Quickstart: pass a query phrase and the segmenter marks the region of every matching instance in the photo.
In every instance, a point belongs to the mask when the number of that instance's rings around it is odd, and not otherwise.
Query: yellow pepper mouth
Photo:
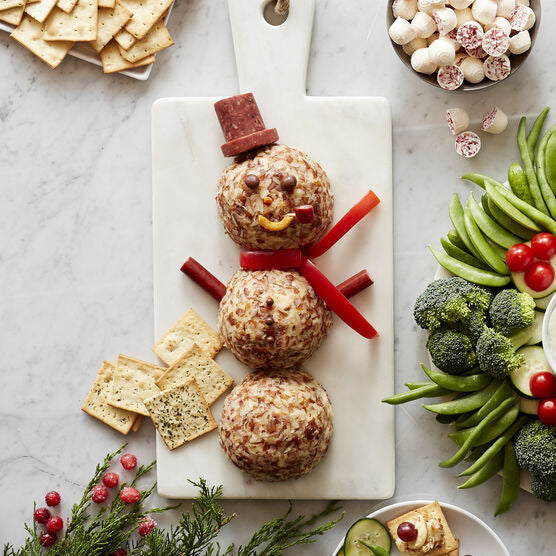
[[[269,231],[277,232],[285,230],[295,219],[295,213],[288,213],[279,221],[275,222],[270,220],[262,215],[258,215],[258,221],[260,226]]]

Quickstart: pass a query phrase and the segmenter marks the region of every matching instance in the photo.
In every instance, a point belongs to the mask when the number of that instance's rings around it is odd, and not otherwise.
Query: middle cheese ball
[[[308,358],[318,349],[331,327],[332,319],[329,310],[304,277],[295,271],[272,270],[262,271],[252,271],[240,270],[234,274],[227,286],[226,293],[220,303],[218,317],[219,332],[226,346],[239,361],[252,368],[289,368],[299,364]]]

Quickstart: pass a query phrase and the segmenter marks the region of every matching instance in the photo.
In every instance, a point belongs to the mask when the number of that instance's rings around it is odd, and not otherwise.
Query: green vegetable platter
[[[414,308],[414,321],[429,333],[426,345],[430,360],[428,366],[422,365],[424,376],[421,382],[406,383],[407,390],[382,401],[396,405],[418,400],[442,424],[451,428],[448,435],[456,447],[439,466],[443,468],[458,468],[459,488],[466,489],[480,485],[498,473],[504,475],[495,516],[508,511],[516,501],[521,486],[543,501],[556,502],[556,379],[541,344],[544,312],[556,290],[556,125],[543,134],[542,130],[548,114],[548,107],[537,117],[528,134],[525,117],[520,120],[516,141],[522,162],[509,165],[507,184],[481,173],[468,173],[462,178],[480,186],[479,194],[471,192],[464,203],[456,193],[447,208],[453,227],[440,242],[444,251],[430,248],[439,265],[435,278],[417,298]]]

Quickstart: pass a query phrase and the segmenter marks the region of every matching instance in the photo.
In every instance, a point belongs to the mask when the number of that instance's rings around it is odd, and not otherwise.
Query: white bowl
[[[511,556],[509,552],[495,532],[481,520],[469,512],[451,504],[439,502],[454,536],[460,540],[459,554],[470,554],[494,556]],[[432,502],[431,500],[415,500],[395,503],[379,509],[366,516],[375,519],[383,523],[407,512]],[[391,556],[399,556],[399,552],[393,542]],[[343,545],[345,539],[342,539],[333,554],[337,553]]]

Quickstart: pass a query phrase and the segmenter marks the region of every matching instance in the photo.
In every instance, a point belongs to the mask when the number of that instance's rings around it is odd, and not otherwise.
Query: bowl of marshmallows
[[[424,80],[433,85],[449,91],[472,91],[486,88],[504,80],[511,75],[525,62],[535,41],[541,16],[540,0],[393,0],[388,2],[387,20],[389,37],[396,52],[405,65]]]

